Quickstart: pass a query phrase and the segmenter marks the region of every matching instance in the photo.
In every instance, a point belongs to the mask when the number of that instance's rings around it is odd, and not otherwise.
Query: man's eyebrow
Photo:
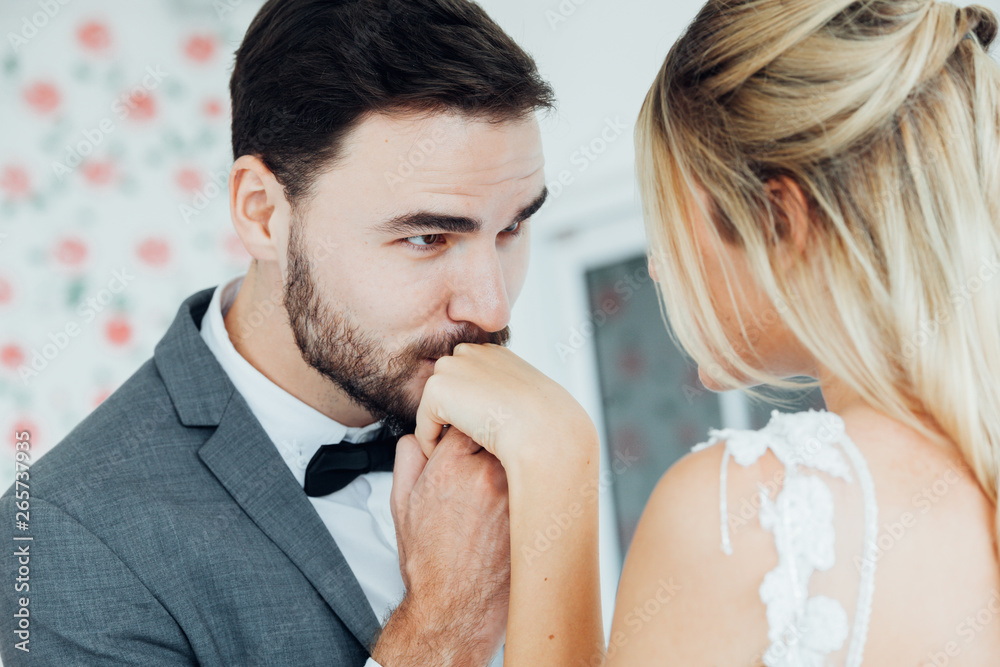
[[[452,233],[474,233],[480,231],[483,226],[482,221],[474,218],[444,215],[423,211],[419,211],[395,217],[378,225],[374,228],[375,232],[381,234],[407,236],[413,236],[419,233],[437,232]],[[511,225],[527,220],[540,210],[548,197],[548,189],[544,187],[539,196],[530,204],[521,210],[515,217]]]
[[[543,187],[543,189],[539,196],[530,204],[519,212],[511,224],[522,222],[530,218],[541,209],[548,197],[548,191],[547,187]]]

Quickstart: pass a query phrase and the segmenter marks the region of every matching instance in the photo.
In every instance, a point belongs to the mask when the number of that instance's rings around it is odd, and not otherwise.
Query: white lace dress
[[[774,411],[768,426],[758,431],[727,429],[709,431],[710,440],[693,447],[694,452],[724,441],[725,451],[722,458],[720,496],[722,549],[728,556],[733,554],[729,533],[730,511],[727,505],[727,472],[730,457],[743,467],[753,465],[769,448],[785,468],[783,486],[772,501],[765,486],[758,482],[759,524],[773,535],[778,555],[778,565],[765,575],[758,592],[767,612],[769,646],[761,658],[766,667],[824,667],[830,664],[830,655],[841,650],[850,637],[844,665],[850,667],[861,666],[870,615],[877,555],[877,506],[873,481],[863,457],[845,433],[843,420],[833,412],[812,411],[789,414]],[[853,485],[857,479],[864,503],[864,521],[860,555],[854,559],[859,581],[852,625],[842,602],[828,595],[810,595],[809,586],[814,571],[829,571],[835,564],[834,496],[824,474]]]

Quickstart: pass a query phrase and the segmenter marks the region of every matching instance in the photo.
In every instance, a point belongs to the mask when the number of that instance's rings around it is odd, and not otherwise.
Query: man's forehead
[[[316,195],[308,210],[322,212],[321,216],[353,224],[364,222],[373,224],[418,211],[473,218],[491,223],[514,217],[537,198],[545,186],[544,163],[539,127],[533,116],[519,121],[492,123],[449,114],[381,115],[367,116],[344,141],[342,155],[332,168],[317,176]]]
[[[533,115],[508,121],[490,122],[483,118],[455,113],[435,113],[431,114],[377,114],[366,117],[355,129],[346,142],[342,166],[365,171],[378,171],[386,184],[394,187],[407,184],[460,192],[465,184],[472,187],[487,187],[532,178],[545,165],[538,124]]]

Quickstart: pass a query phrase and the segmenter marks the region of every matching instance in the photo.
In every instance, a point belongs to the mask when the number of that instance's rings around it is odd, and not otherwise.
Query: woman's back
[[[671,519],[660,538],[676,547],[661,577],[678,579],[676,608],[693,626],[682,634],[704,664],[736,659],[754,665],[789,667],[801,665],[996,665],[1000,654],[1000,570],[993,541],[993,507],[968,471],[957,450],[946,450],[867,408],[851,408],[841,416],[825,412],[777,414],[762,431],[719,431],[665,475],[646,512],[652,517],[673,515],[677,501],[677,493],[688,493],[687,518],[712,524],[724,559],[696,558],[697,567],[717,570],[713,576],[683,572],[685,558],[674,558],[692,531],[680,535]],[[698,617],[700,604],[692,599],[731,600],[714,625]],[[720,632],[725,627],[739,627],[729,646],[720,645]],[[655,564],[630,562],[629,568],[650,573]],[[663,643],[656,652],[668,651],[669,636],[660,634]],[[676,484],[681,475],[687,480],[684,492]],[[644,560],[657,550],[640,549]],[[741,570],[734,580],[725,570]],[[646,532],[657,532],[647,521]],[[706,482],[715,476],[718,486]]]
[[[972,476],[956,448],[946,449],[868,409],[856,409],[843,415],[847,430],[867,461],[875,483],[879,505],[878,561],[865,663],[880,665],[1000,665],[1000,564],[997,559],[994,524],[995,509]],[[843,520],[856,523],[858,517],[852,513]]]

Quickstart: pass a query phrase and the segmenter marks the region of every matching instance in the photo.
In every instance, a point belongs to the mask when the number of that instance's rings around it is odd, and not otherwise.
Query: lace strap
[[[846,613],[838,601],[823,595],[809,597],[808,584],[814,569],[827,570],[834,565],[833,495],[827,483],[817,476],[802,474],[802,466],[852,482],[851,468],[858,474],[864,501],[864,540],[857,602],[845,667],[860,667],[870,622],[877,554],[878,513],[874,482],[863,456],[846,434],[841,417],[823,410],[784,415],[775,410],[768,425],[758,432],[732,429],[710,430],[710,439],[692,448],[695,452],[725,440],[721,463],[719,502],[722,552],[732,556],[727,504],[728,469],[730,457],[745,467],[757,461],[769,449],[785,467],[785,483],[774,502],[759,483],[761,527],[773,533],[779,553],[779,565],[766,575],[759,592],[767,610],[770,644],[763,661],[769,667],[802,667],[842,647],[848,634]]]
[[[728,464],[730,457],[729,449],[725,447],[722,459],[720,475],[720,504],[721,526],[721,547],[723,552],[727,555],[733,555],[733,550],[731,544],[728,525],[727,494],[727,476]]]

